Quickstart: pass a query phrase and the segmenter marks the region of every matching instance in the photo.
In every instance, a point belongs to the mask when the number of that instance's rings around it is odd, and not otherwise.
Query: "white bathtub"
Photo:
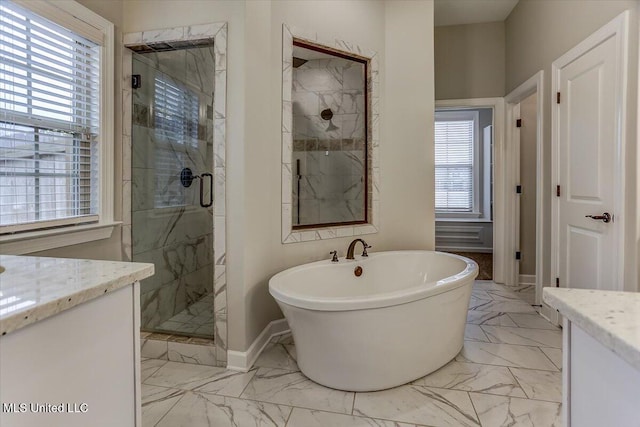
[[[335,264],[328,260],[303,265],[288,269],[272,277],[269,283],[269,291],[278,303],[289,323],[296,347],[298,364],[302,372],[313,381],[331,388],[353,391],[369,391],[390,388],[412,381],[434,371],[453,359],[462,348],[467,311],[473,282],[478,273],[478,265],[471,260],[454,255],[431,251],[395,251],[372,253],[368,258],[344,259]],[[355,277],[354,270],[358,265],[364,270],[360,277]]]

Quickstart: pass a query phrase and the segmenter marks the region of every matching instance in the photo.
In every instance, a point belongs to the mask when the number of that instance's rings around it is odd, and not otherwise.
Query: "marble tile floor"
[[[208,294],[189,306],[182,311],[163,322],[154,328],[156,332],[172,334],[181,334],[195,337],[206,338],[212,338],[214,335],[214,299],[213,294]]]
[[[388,427],[427,426],[525,426],[544,427],[561,426],[561,330],[550,324],[518,297],[520,292],[486,281],[476,281],[469,312],[464,348],[454,360],[437,371],[406,385],[383,391],[366,393],[345,392],[322,387],[307,379],[298,369],[294,342],[289,334],[275,337],[266,347],[251,371],[244,373],[219,368],[152,359],[143,360],[142,395],[143,426],[191,426],[195,427],[250,426],[325,427],[369,426]]]

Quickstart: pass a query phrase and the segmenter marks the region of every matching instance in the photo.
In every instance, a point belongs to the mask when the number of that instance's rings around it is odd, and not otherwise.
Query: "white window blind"
[[[435,179],[436,189],[435,202],[437,211],[450,212],[472,212],[474,199],[473,161],[474,157],[474,131],[475,125],[473,120],[436,120],[435,125]]]
[[[199,101],[198,95],[183,84],[163,73],[158,73],[154,80],[154,124],[156,139],[155,163],[156,169],[154,204],[156,208],[184,206],[188,204],[186,189],[182,186],[178,178],[182,169],[187,166],[193,168],[193,158],[198,147]],[[203,171],[193,170],[193,174],[199,174]]]
[[[97,221],[99,208],[98,164],[99,108],[100,46],[9,1],[3,1],[0,7],[0,234],[48,227]]]

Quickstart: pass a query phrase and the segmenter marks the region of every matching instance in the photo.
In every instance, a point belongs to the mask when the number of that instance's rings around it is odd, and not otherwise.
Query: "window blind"
[[[435,160],[436,210],[450,212],[473,212],[473,164],[474,120],[457,120],[455,121],[435,121]]]
[[[0,233],[14,232],[70,224],[97,221],[99,205],[98,166],[100,46],[9,1],[3,1],[0,7]]]
[[[192,165],[195,152],[198,148],[199,100],[198,94],[192,91],[166,74],[158,73],[154,80],[154,125],[156,138],[155,163],[156,169],[154,203],[155,208],[184,206],[188,204],[186,190],[176,178],[180,175],[182,168],[189,166],[193,169]],[[193,174],[199,174],[203,171],[193,170]]]

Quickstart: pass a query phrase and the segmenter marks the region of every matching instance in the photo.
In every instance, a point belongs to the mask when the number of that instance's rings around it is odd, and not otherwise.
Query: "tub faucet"
[[[346,259],[351,260],[355,259],[354,258],[354,253],[355,247],[358,242],[361,242],[363,246],[363,251],[362,255],[363,257],[367,257],[368,256],[367,251],[368,248],[372,247],[366,243],[363,239],[357,239],[353,240],[350,244],[347,251]]]
[[[332,255],[331,263],[332,262],[339,262],[339,260],[337,254],[337,250],[333,250],[335,251],[332,251],[328,254]]]

